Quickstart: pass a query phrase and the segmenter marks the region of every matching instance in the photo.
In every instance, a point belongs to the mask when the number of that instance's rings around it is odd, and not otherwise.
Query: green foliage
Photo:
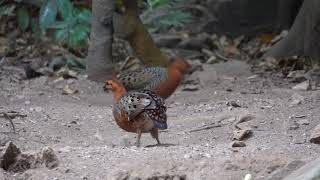
[[[40,9],[40,13],[39,20],[40,28],[44,30],[54,23],[55,22],[58,11],[57,4],[55,0],[44,0],[44,1]]]
[[[29,27],[29,23],[30,19],[28,11],[24,6],[23,6],[19,8],[17,14],[17,18],[18,26],[20,29],[24,31]]]
[[[13,16],[14,14],[15,8],[16,8],[15,4],[6,4],[8,5],[4,5],[0,6],[0,18],[3,16]]]
[[[58,43],[66,44],[69,47],[74,47],[79,45],[83,45],[87,43],[89,37],[91,24],[91,11],[88,9],[75,7],[71,1],[72,0],[44,0],[39,12],[39,17],[32,17],[29,10],[22,4],[16,4],[23,0],[15,0],[16,3],[12,3],[1,5],[5,0],[0,0],[0,18],[3,16],[16,16],[18,26],[21,30],[26,31],[30,26],[32,31],[37,38],[42,38],[49,31],[53,40]]]
[[[160,7],[165,6],[169,7],[174,5],[177,1],[178,3],[178,0],[148,0],[146,1],[148,8],[152,10]]]
[[[39,16],[35,17],[26,7],[28,7],[20,3],[23,0],[15,0],[14,2],[3,4],[4,0],[0,0],[0,18],[3,16],[16,16],[19,29],[26,31],[30,28],[37,38],[41,38],[49,34],[54,42],[64,44],[70,47],[75,47],[79,45],[83,45],[87,43],[89,38],[91,23],[91,10],[74,6],[71,0],[43,0],[43,3],[39,11]],[[180,29],[187,23],[191,21],[192,17],[191,13],[181,11],[174,8],[175,4],[183,0],[145,0],[146,4],[146,9],[141,16],[143,22],[147,27],[150,32],[165,32],[171,28]]]
[[[147,27],[150,32],[164,32],[171,28],[180,29],[187,23],[191,21],[192,17],[192,14],[187,12],[180,11],[172,7],[178,2],[183,0],[148,0],[146,1],[147,9],[141,16],[141,18],[143,22]]]
[[[74,9],[73,5],[70,0],[57,0],[56,3],[57,1],[58,10],[59,8],[59,13],[61,17],[63,20],[67,20],[71,18],[72,18],[73,14],[71,13],[73,13],[73,9]]]
[[[84,45],[87,41],[89,37],[90,31],[91,11],[87,9],[80,9],[74,6],[70,0],[56,0],[55,3],[44,3],[41,8],[40,15],[40,26],[42,30],[53,29],[53,33],[52,38],[55,42],[59,42],[66,43],[69,47],[74,47],[78,45]],[[52,1],[48,0],[46,1]]]
[[[24,31],[29,27],[30,19],[29,13],[26,7],[24,6],[17,6],[16,4],[12,3],[1,5],[3,2],[4,4],[4,0],[0,0],[0,18],[3,16],[6,16],[11,17],[16,15],[18,27],[22,30]],[[20,0],[16,0],[14,1],[18,3],[22,1]]]

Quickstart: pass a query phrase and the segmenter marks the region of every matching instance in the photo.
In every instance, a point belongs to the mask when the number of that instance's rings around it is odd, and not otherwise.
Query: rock
[[[306,91],[311,89],[311,85],[310,80],[307,80],[298,84],[291,88],[294,90],[299,90]]]
[[[231,102],[227,102],[228,107],[229,106],[236,107],[241,107],[241,105],[240,105],[235,101],[229,101]]]
[[[280,170],[275,171],[270,177],[266,178],[268,180],[280,180],[287,176],[292,172],[296,170],[302,166],[303,164],[304,166],[304,162],[300,160],[296,160],[289,162],[285,167],[280,169]]]
[[[269,175],[270,174],[278,169],[282,167],[283,166],[279,164],[275,164],[275,165],[268,166],[266,169],[266,171]]]
[[[297,122],[293,122],[288,128],[288,130],[295,130],[299,129],[300,126]]]
[[[198,85],[188,84],[184,86],[182,90],[183,91],[195,91],[199,90],[199,86]]]
[[[308,125],[311,123],[306,119],[302,119],[296,122],[300,125]]]
[[[116,170],[112,171],[112,172],[108,174],[106,179],[115,180],[122,180],[129,179],[130,177],[130,173],[128,171],[120,170]]]
[[[232,142],[231,147],[244,147],[247,145],[242,141],[236,141],[238,140]]]
[[[233,135],[232,140],[238,140],[240,141],[244,139],[249,137],[252,133],[253,132],[249,129],[244,129],[246,130],[237,130],[233,132]]]
[[[310,141],[311,143],[320,144],[320,124],[318,124],[311,132]]]
[[[304,100],[304,97],[297,93],[294,93],[291,98],[290,105],[290,107],[301,104]]]
[[[24,153],[19,155],[14,163],[10,165],[8,169],[6,170],[8,171],[17,173],[18,172],[23,172],[29,169],[32,169],[37,167],[42,164],[41,163],[42,161],[40,157],[35,154],[28,154]]]
[[[1,147],[0,158],[0,167],[4,169],[4,170],[8,170],[10,166],[16,162],[17,158],[21,153],[20,149],[14,144],[10,140],[2,149]]]
[[[36,71],[38,72],[42,74],[42,75],[49,76],[49,77],[54,75],[54,71],[48,67],[43,67],[41,68],[40,68]]]
[[[18,147],[14,144],[12,142],[8,142],[7,145],[1,148],[0,159],[0,167],[6,171],[15,172],[23,172],[29,169],[40,167],[43,163],[47,168],[51,169],[58,166],[58,159],[53,150],[49,147],[44,148],[41,153],[22,153]]]
[[[315,180],[320,179],[320,158],[319,158],[315,160],[306,164],[286,177],[282,180]]]
[[[295,122],[289,126],[288,129],[289,130],[296,130],[300,127],[298,123]]]
[[[296,71],[291,71],[287,76],[288,78],[292,78],[293,83],[294,82],[298,82],[299,83],[304,81],[308,79],[305,78],[305,71],[303,70],[300,70]]]
[[[171,35],[163,34],[160,34],[153,36],[154,41],[157,46],[161,48],[162,47],[171,48],[175,48],[179,42],[180,43],[182,41],[183,37],[179,35],[169,34]]]
[[[45,164],[46,167],[50,169],[57,167],[59,165],[59,161],[58,158],[54,152],[52,148],[48,147],[46,147],[42,149],[42,159]]]

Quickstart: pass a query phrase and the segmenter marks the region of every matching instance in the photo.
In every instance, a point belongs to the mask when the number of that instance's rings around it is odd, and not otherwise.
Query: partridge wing
[[[145,110],[146,113],[150,119],[154,122],[155,126],[159,129],[167,129],[167,120],[166,109],[165,101],[159,96],[155,93],[151,91],[147,90],[143,90],[143,92],[151,96],[155,104],[155,108],[150,108]]]
[[[156,108],[156,105],[154,101],[151,96],[145,93],[141,92],[128,92],[120,99],[120,103],[123,108],[128,114],[129,121],[134,119],[137,116],[143,112],[147,109],[152,109]]]

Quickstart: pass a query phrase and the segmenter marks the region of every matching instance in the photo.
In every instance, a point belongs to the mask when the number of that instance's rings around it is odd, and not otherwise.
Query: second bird
[[[190,65],[182,58],[174,58],[167,67],[144,67],[133,71],[129,71],[121,72],[116,77],[124,86],[128,90],[136,90],[147,89],[151,90],[155,92],[163,98],[167,98],[173,93],[180,83],[183,75]]]

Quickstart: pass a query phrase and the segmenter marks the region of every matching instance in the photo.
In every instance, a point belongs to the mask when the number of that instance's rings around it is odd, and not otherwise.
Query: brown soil
[[[58,156],[60,163],[56,169],[37,168],[18,173],[3,172],[6,179],[57,179],[61,180],[98,179],[183,179],[197,180],[201,179],[238,180],[243,179],[246,174],[251,174],[256,179],[280,179],[306,162],[319,156],[319,146],[309,142],[310,130],[319,123],[320,115],[320,91],[295,91],[291,89],[292,84],[282,79],[259,77],[252,77],[249,66],[243,63],[233,62],[227,64],[211,65],[204,65],[204,71],[196,72],[191,76],[199,76],[201,83],[198,91],[183,91],[183,86],[178,89],[174,95],[167,100],[169,129],[160,133],[160,140],[165,144],[161,146],[150,146],[156,143],[149,134],[142,134],[142,148],[134,147],[135,135],[125,132],[117,127],[112,116],[112,94],[104,92],[101,85],[88,81],[81,74],[77,80],[67,80],[56,82],[49,78],[43,77],[25,81],[14,81],[14,76],[9,73],[3,73],[0,82],[0,111],[14,110],[28,116],[13,119],[17,133],[0,133],[0,141],[2,145],[11,140],[19,146],[22,151],[38,151],[46,146],[52,147]],[[241,129],[252,129],[252,135],[244,140],[246,146],[235,148],[231,147],[233,133],[236,129],[234,124],[240,118],[246,116],[253,116],[251,120],[238,124]],[[78,89],[79,94],[69,95],[62,95],[62,89],[68,82],[73,89]],[[10,131],[10,123],[1,118],[1,132]],[[293,104],[294,97],[301,95],[304,99],[300,104]],[[233,107],[229,105],[233,100],[242,107]]]

